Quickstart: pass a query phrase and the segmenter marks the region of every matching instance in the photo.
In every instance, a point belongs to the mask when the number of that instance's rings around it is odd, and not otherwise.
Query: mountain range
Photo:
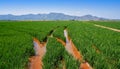
[[[19,15],[14,15],[10,14],[4,15],[0,15],[0,20],[110,20],[105,18],[89,15],[80,16],[76,16],[68,15],[61,13],[50,13],[48,14],[33,14]]]

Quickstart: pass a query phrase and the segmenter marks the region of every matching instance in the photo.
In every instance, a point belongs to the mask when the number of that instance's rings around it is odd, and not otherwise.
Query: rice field
[[[79,64],[80,66],[81,62],[79,62],[71,55],[67,52],[62,44],[58,42],[56,38],[55,37],[62,39],[64,41],[65,41],[64,32],[63,34],[64,28],[67,28],[69,36],[78,50],[83,56],[83,59],[87,61],[94,69],[119,69],[120,67],[120,32],[118,32],[111,30],[94,26],[94,24],[102,25],[105,26],[113,28],[120,29],[120,21],[75,21],[0,21],[0,69],[26,69],[28,65],[29,60],[29,56],[30,57],[35,55],[35,52],[33,48],[33,37],[37,38],[39,41],[44,42],[47,36],[51,34],[54,37],[48,37],[48,41],[46,47],[47,51],[45,55],[42,60],[44,65],[43,64],[43,69],[63,69],[64,64],[66,68],[67,69],[79,69]]]

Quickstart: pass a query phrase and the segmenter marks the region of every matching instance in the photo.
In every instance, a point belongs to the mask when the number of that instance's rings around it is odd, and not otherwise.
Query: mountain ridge
[[[4,15],[0,15],[0,20],[109,20],[109,19],[95,16],[88,14],[89,15],[79,16],[67,15],[63,13],[57,13],[51,12],[53,13],[45,14],[33,14],[19,15],[14,15],[10,14]]]

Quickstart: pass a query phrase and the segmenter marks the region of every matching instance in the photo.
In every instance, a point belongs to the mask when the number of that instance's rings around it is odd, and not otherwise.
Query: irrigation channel
[[[46,50],[46,46],[48,39],[48,37],[56,38],[58,42],[59,42],[65,47],[66,51],[70,54],[77,60],[81,63],[79,67],[79,69],[92,69],[92,68],[89,63],[85,60],[84,60],[82,55],[78,50],[72,41],[72,40],[69,36],[67,30],[67,26],[65,26],[64,33],[64,37],[66,38],[66,42],[59,38],[55,37],[52,35],[53,33],[56,29],[50,31],[48,35],[49,36],[46,36],[43,40],[43,42],[41,42],[36,38],[34,36],[33,40],[35,53],[35,56],[31,56],[29,59],[29,63],[28,68],[31,69],[42,69],[43,65],[44,65],[42,61],[42,59],[46,53],[47,49]],[[64,63],[63,68],[64,69],[66,69],[65,64],[65,62],[62,63]]]

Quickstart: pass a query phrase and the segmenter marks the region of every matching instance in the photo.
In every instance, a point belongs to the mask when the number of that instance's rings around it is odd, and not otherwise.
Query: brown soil
[[[29,58],[29,69],[42,69],[43,63],[42,64],[42,59],[38,56],[31,56],[33,57]]]
[[[100,25],[94,24],[94,26],[95,26],[107,29],[112,30],[118,32],[120,32],[120,30],[118,29],[113,28]]]
[[[74,55],[72,56],[78,60],[82,61],[83,59],[82,60],[82,55],[80,53],[74,45],[72,41],[70,39],[70,43],[69,44],[64,42],[64,41],[59,38],[56,38],[58,42],[60,42],[66,49],[71,55]],[[67,46],[67,47],[66,48],[66,46]]]
[[[78,60],[82,62],[83,61],[83,57],[82,56],[73,43],[71,39],[70,40],[70,45],[72,46],[73,56]]]
[[[83,61],[83,58],[79,51],[78,51],[76,47],[69,36],[68,35],[67,29],[64,30],[64,35],[66,38],[66,47],[65,47],[68,52],[73,55],[73,57],[80,61]]]
[[[34,43],[34,48],[36,55],[40,56],[41,58],[45,55],[46,51],[46,42],[41,42],[36,38],[35,37],[33,41]]]
[[[92,68],[89,64],[88,62],[83,62],[82,64],[81,62],[80,69],[92,69]]]
[[[59,38],[56,38],[58,42],[60,42],[65,48],[68,52],[70,54],[77,60],[81,62],[80,69],[92,69],[92,68],[89,64],[88,62],[82,62],[84,61],[82,55],[81,54],[76,47],[69,36],[68,35],[66,28],[64,31],[64,35],[66,38],[66,42],[65,42]]]
[[[34,45],[35,55],[35,56],[30,57],[29,60],[29,64],[28,68],[31,69],[42,69],[43,63],[42,64],[42,59],[44,56],[46,52],[46,42],[40,42],[37,38],[33,38]],[[88,62],[82,62],[84,61],[82,55],[81,54],[77,49],[71,39],[67,34],[67,30],[65,30],[66,32],[65,31],[66,42],[65,42],[62,40],[58,38],[56,38],[58,42],[60,42],[65,48],[68,52],[70,54],[77,60],[81,62],[80,69],[92,69],[92,68],[89,64]],[[66,69],[65,64],[64,60],[63,62],[62,60],[63,69]]]
[[[92,68],[89,64],[88,62],[83,62],[84,61],[82,56],[75,46],[70,38],[69,39],[70,44],[65,43],[64,41],[58,38],[56,38],[58,42],[60,42],[63,46],[64,44],[64,46],[68,52],[69,53],[72,55],[74,55],[72,56],[81,62],[83,63],[80,64],[80,69],[92,69]],[[64,69],[65,69],[64,65],[63,68]]]
[[[29,60],[29,67],[28,65],[29,69],[42,69],[43,63],[42,64],[42,59],[46,52],[46,42],[42,42],[42,43],[36,38],[33,39],[34,44],[35,56],[30,57]]]
[[[56,38],[58,42],[59,42],[64,46],[66,46],[66,43],[62,40],[60,38]]]
[[[67,51],[68,49],[71,50],[72,53],[70,54],[74,55],[72,56],[81,62],[83,63],[80,64],[80,69],[92,69],[92,68],[89,64],[88,62],[83,62],[84,61],[82,56],[80,52],[79,52],[70,38],[69,37],[70,45],[68,43],[69,48],[71,44],[72,48],[73,49],[69,49],[68,47]]]

